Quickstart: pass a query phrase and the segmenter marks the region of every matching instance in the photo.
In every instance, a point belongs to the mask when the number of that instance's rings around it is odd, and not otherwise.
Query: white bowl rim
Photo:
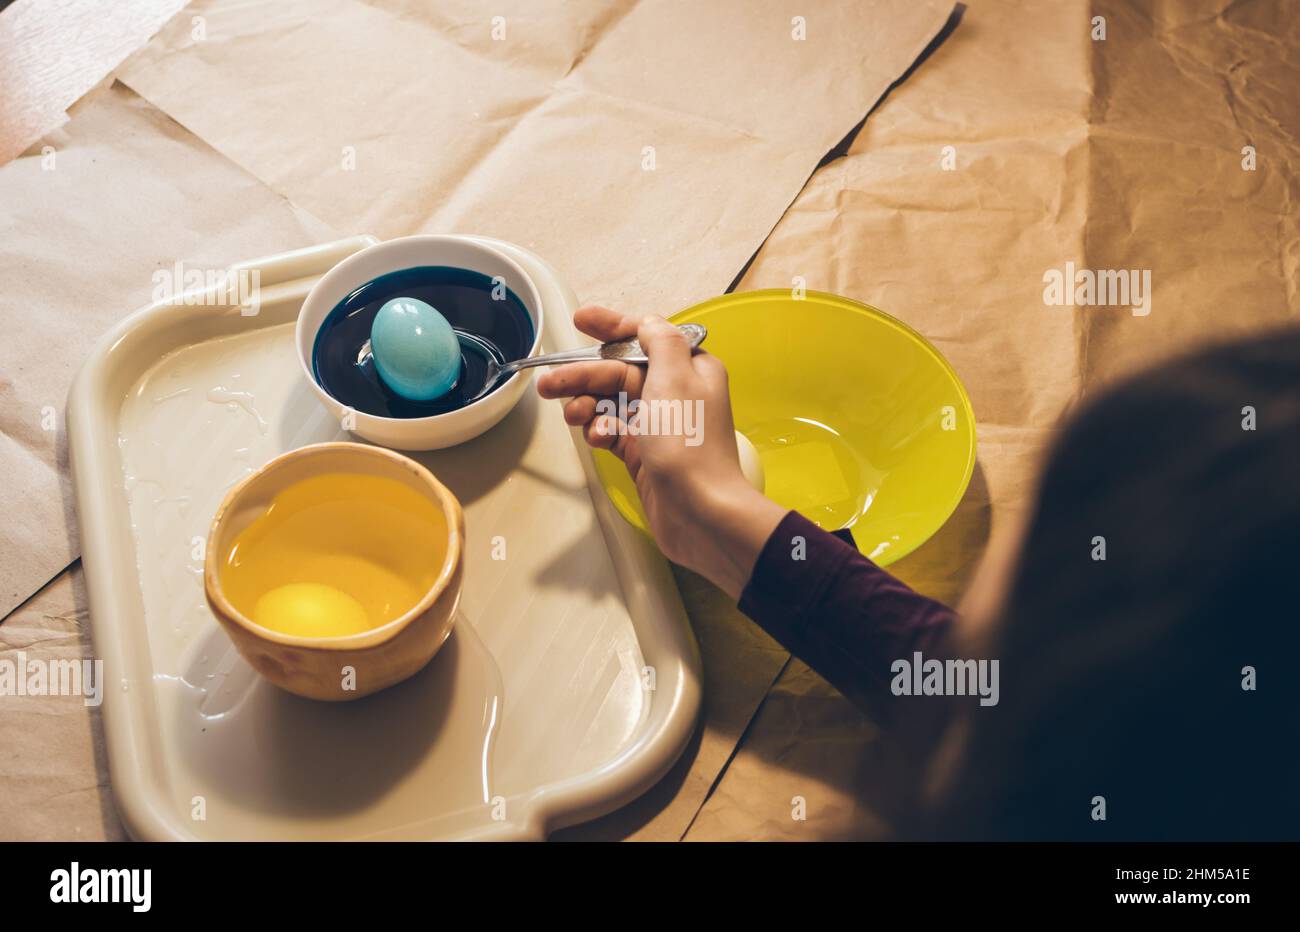
[[[534,338],[526,358],[537,355],[540,349],[544,325],[543,307],[539,291],[531,275],[517,262],[503,251],[480,238],[457,234],[413,234],[378,242],[359,250],[335,265],[319,279],[313,288],[334,285],[332,278],[343,278],[353,265],[359,264],[362,256],[398,244],[419,243],[435,246],[450,242],[480,249],[491,254],[514,272],[525,285],[533,304],[531,309],[524,300],[525,310],[530,312],[534,329]],[[315,340],[319,330],[311,338],[311,353],[306,350],[301,336],[307,302],[305,300],[295,325],[295,343],[300,364],[309,382],[317,393],[354,413],[359,418],[365,418],[382,425],[430,425],[442,418],[448,418],[469,412],[507,390],[517,380],[530,376],[526,369],[517,371],[491,392],[460,408],[421,417],[397,418],[373,414],[357,409],[329,393],[315,377],[309,357],[314,352]],[[420,266],[399,265],[382,274],[388,274]],[[483,274],[480,270],[458,266],[449,266]],[[366,282],[373,281],[375,277],[365,278]],[[326,312],[326,317],[333,312],[332,308]]]

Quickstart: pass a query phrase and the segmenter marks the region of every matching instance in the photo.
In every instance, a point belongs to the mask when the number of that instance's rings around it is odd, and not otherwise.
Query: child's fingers
[[[637,333],[638,318],[624,315],[604,307],[590,305],[578,309],[574,314],[573,320],[576,328],[581,332],[593,337],[602,342],[606,342],[633,336]]]
[[[590,395],[583,395],[572,399],[565,404],[563,410],[566,423],[571,426],[579,426],[584,425],[594,417],[596,412],[597,399]]]
[[[650,367],[668,377],[675,377],[691,372],[691,349],[685,337],[680,330],[662,318],[656,317],[647,317],[642,320],[638,329],[638,336],[642,347],[650,361]]]
[[[619,432],[615,418],[607,415],[602,415],[592,418],[583,428],[584,438],[589,445],[598,449],[610,449],[618,438]]]
[[[612,360],[601,360],[588,362],[570,363],[550,370],[538,379],[537,388],[540,395],[545,398],[568,398],[582,395],[605,396],[624,392],[632,399],[640,396],[644,378],[644,371],[641,367]]]
[[[691,362],[694,369],[711,389],[725,393],[728,389],[728,376],[725,366],[719,358],[706,352],[699,352],[692,356]]]
[[[616,417],[609,415],[596,415],[583,429],[584,437],[589,445],[595,448],[608,450],[623,460],[629,436],[626,424]]]
[[[622,445],[619,457],[624,463],[634,482],[637,480],[641,467],[640,443],[634,442],[634,438],[627,437]]]
[[[635,483],[641,467],[640,445],[636,442],[637,438],[628,432],[624,423],[615,417],[607,415],[601,415],[596,417],[584,427],[584,436],[589,445],[598,449],[606,449],[622,460]]]

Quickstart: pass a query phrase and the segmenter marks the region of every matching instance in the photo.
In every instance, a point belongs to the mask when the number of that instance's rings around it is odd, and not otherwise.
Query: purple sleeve
[[[956,617],[951,608],[920,595],[861,555],[857,550],[793,511],[787,513],[765,544],[738,606],[794,655],[808,664],[854,703],[876,715],[893,718],[895,696],[890,692],[891,664],[902,657],[911,660],[917,650],[927,657],[942,655],[942,645]]]

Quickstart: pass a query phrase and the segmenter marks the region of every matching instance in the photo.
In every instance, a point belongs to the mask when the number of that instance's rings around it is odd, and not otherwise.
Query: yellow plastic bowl
[[[946,522],[963,496],[975,466],[976,426],[968,397],[954,370],[934,347],[914,330],[875,308],[828,293],[809,291],[798,300],[787,290],[773,289],[720,296],[676,314],[673,323],[704,323],[709,332],[705,348],[727,364],[736,427],[756,446],[765,470],[767,495],[829,530],[849,529],[860,552],[886,566],[915,550]],[[644,531],[648,527],[633,482],[620,461],[607,451],[596,451],[596,469],[614,505],[628,521]]]

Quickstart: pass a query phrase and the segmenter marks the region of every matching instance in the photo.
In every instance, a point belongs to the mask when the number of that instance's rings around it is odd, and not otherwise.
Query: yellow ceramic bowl
[[[464,529],[462,511],[455,497],[425,467],[393,451],[363,444],[336,442],[311,445],[279,456],[232,488],[216,513],[208,537],[204,581],[208,604],[242,656],[262,675],[284,689],[309,698],[336,701],[356,699],[400,682],[425,666],[450,635],[462,585]]]
[[[727,365],[736,426],[757,448],[765,471],[767,495],[829,530],[849,529],[859,550],[883,566],[901,558],[929,539],[951,515],[965,492],[975,464],[975,423],[968,397],[957,375],[939,352],[914,330],[873,307],[827,293],[809,291],[799,300],[787,290],[772,289],[720,296],[671,317],[674,323],[698,322],[708,327],[707,349]],[[596,451],[597,471],[616,508],[633,524],[645,531],[646,523],[634,485],[620,462],[608,452]]]

